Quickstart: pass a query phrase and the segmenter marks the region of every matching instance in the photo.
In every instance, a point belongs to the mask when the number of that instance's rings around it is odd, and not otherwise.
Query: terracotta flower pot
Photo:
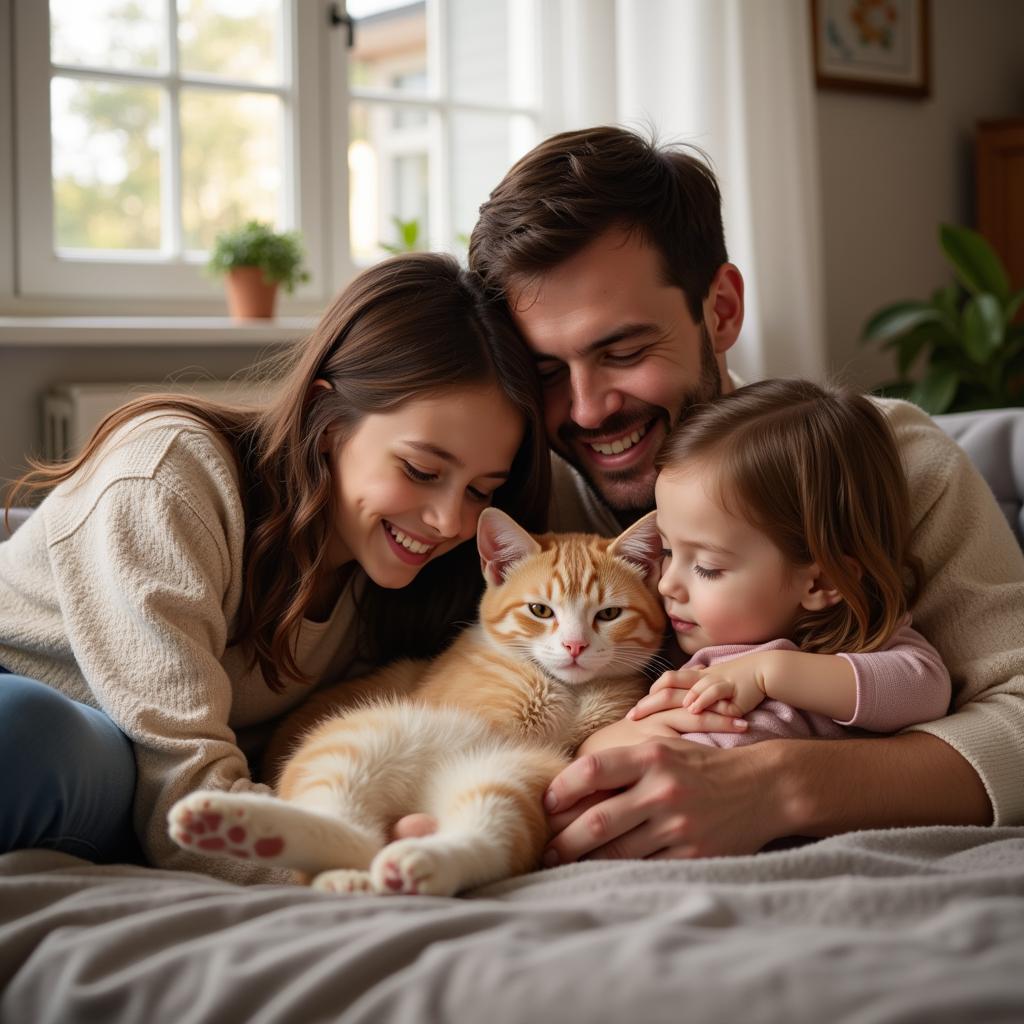
[[[239,267],[228,272],[225,277],[229,310],[232,319],[245,320],[257,318],[273,318],[277,292],[277,283],[268,283],[264,278],[262,269],[256,267]]]

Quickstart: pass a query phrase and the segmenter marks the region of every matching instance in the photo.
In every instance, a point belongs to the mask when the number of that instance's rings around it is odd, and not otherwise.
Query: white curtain
[[[655,132],[660,140],[694,143],[710,156],[722,187],[729,258],[740,268],[746,282],[746,317],[740,340],[729,354],[729,366],[747,381],[766,376],[801,376],[819,379],[826,373],[821,220],[808,6],[805,0],[562,0],[564,127],[576,127],[604,121]]]

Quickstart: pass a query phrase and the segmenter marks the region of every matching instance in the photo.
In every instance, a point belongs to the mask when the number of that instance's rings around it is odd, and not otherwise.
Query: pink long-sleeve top
[[[721,747],[732,747],[775,738],[842,738],[863,731],[887,733],[940,718],[947,714],[951,697],[950,676],[937,651],[908,622],[896,630],[885,647],[869,653],[839,654],[853,665],[856,678],[856,706],[852,718],[844,722],[838,722],[823,715],[800,710],[778,700],[766,699],[755,709],[744,716],[750,725],[744,733],[686,733],[683,737],[694,742]],[[722,645],[703,648],[691,657],[684,667],[699,668],[726,662],[751,653],[774,650],[799,650],[790,640],[776,640],[755,645]]]

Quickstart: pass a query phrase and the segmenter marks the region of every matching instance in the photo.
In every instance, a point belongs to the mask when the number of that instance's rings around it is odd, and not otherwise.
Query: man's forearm
[[[766,759],[765,770],[771,770],[776,803],[785,834],[820,837],[858,829],[934,825],[989,825],[992,820],[991,804],[981,780],[969,763],[951,745],[926,733],[907,733],[892,737],[830,741],[798,740],[775,740],[742,749],[746,753]]]

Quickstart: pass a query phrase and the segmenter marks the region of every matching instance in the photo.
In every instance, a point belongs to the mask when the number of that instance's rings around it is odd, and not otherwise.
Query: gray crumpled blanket
[[[929,1022],[1024,1022],[1024,829],[927,828],[852,833],[794,849],[743,857],[687,862],[616,862],[573,865],[492,885],[465,898],[331,896],[286,886],[241,888],[203,876],[124,866],[96,866],[62,854],[26,851],[0,856],[0,1017],[3,1024],[160,1024],[317,1022],[505,1024],[509,1022],[701,1022]]]

